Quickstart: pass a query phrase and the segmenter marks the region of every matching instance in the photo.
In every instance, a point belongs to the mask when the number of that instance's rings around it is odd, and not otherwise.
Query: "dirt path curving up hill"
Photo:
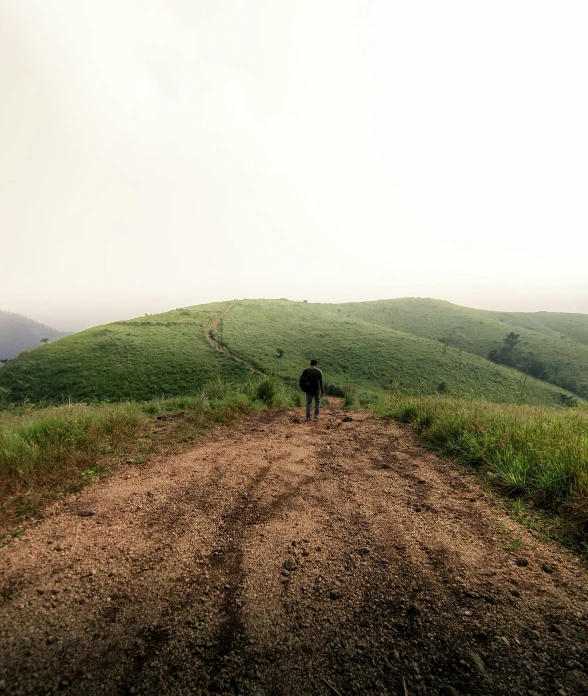
[[[415,445],[407,431],[367,414],[326,409],[320,422],[300,423],[300,409],[254,415],[234,428],[219,428],[186,453],[127,470],[72,497],[46,514],[45,519],[0,551],[0,693],[129,694],[412,694],[585,695],[588,691],[588,595],[585,572],[573,556],[535,539],[502,512],[498,503],[486,498],[471,477]]]
[[[223,344],[215,338],[215,332],[224,318],[236,304],[236,301],[231,301],[214,319],[205,329],[205,336],[210,345],[216,350],[228,356],[235,361],[243,365],[249,370],[254,373],[263,374],[262,370],[252,363],[239,357],[233,353]]]

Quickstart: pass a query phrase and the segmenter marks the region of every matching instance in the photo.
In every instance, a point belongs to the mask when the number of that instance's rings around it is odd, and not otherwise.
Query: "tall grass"
[[[0,413],[0,507],[4,524],[17,517],[38,511],[45,502],[56,494],[77,489],[104,469],[104,462],[114,455],[124,452],[145,426],[148,419],[137,404],[121,404],[114,406],[91,407],[81,403],[69,406],[6,412]]]
[[[431,448],[455,457],[469,464],[480,467],[508,493],[526,496],[538,504],[556,510],[577,523],[577,533],[583,533],[583,527],[588,518],[588,411],[584,409],[560,409],[522,405],[496,404],[476,401],[468,402],[440,397],[418,398],[399,395],[376,402],[373,408],[378,415],[412,424],[420,437]]]

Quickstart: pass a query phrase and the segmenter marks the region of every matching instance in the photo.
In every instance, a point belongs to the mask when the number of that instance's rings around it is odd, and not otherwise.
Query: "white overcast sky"
[[[283,297],[332,302],[427,295],[485,309],[588,311],[588,12],[583,1],[254,0],[0,0],[0,307],[67,329],[203,302],[246,297]]]

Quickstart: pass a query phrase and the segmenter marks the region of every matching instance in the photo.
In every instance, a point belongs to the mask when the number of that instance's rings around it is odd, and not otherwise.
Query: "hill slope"
[[[274,372],[294,383],[311,356],[319,357],[328,382],[339,387],[350,382],[371,391],[398,388],[410,393],[432,393],[443,383],[448,393],[514,403],[521,395],[522,373],[490,362],[482,356],[487,335],[476,338],[472,330],[466,351],[440,344],[435,333],[446,328],[438,317],[438,312],[422,307],[392,314],[391,303],[364,303],[352,305],[326,305],[291,302],[287,300],[246,300],[233,303],[202,305],[97,327],[29,352],[10,362],[0,373],[0,387],[10,390],[12,400],[71,399],[109,400],[142,399],[196,392],[207,381],[216,376],[243,382],[256,367],[265,373]],[[549,383],[528,378],[524,394],[531,404],[560,404],[563,392]],[[492,320],[497,326],[494,336],[501,337],[505,332],[505,324]],[[217,345],[206,336],[207,328],[213,328]],[[465,314],[477,311],[456,307]],[[278,348],[284,354],[278,359]]]
[[[536,313],[507,313],[473,309],[452,304],[444,301],[424,298],[404,298],[391,300],[337,305],[321,305],[325,310],[350,316],[433,340],[444,341],[450,346],[459,347],[468,352],[487,358],[491,349],[503,345],[503,340],[508,333],[513,332],[521,335],[514,356],[519,366],[531,365],[530,356],[534,359],[533,367],[539,368],[537,372],[530,372],[556,385],[574,392],[584,398],[588,398],[588,315],[540,312]]]
[[[23,351],[38,347],[41,339],[46,338],[53,341],[68,335],[68,333],[58,331],[19,314],[4,311],[0,309],[0,359],[11,359]]]
[[[283,377],[295,378],[311,357],[317,356],[329,382],[340,384],[350,382],[369,388],[389,389],[396,387],[408,392],[432,392],[443,381],[449,393],[473,396],[496,401],[515,402],[520,392],[522,375],[515,370],[496,365],[477,355],[463,351],[460,360],[459,350],[451,347],[445,348],[438,341],[390,328],[382,324],[361,319],[345,310],[345,306],[298,303],[285,300],[245,300],[237,303],[224,319],[223,341],[233,353],[267,371],[274,371]],[[525,393],[532,404],[560,404],[560,390],[544,382],[528,378]],[[278,348],[285,352],[281,358],[276,358]]]
[[[35,401],[43,399],[56,400],[67,398],[74,400],[143,400],[164,396],[193,393],[208,380],[218,376],[234,380],[244,379],[248,373],[246,369],[209,345],[205,337],[205,328],[226,305],[218,303],[137,318],[129,321],[121,321],[89,329],[24,354],[7,364],[0,374],[0,386],[9,389],[12,400],[28,398]]]
[[[547,312],[525,313],[487,312],[488,314],[495,315],[498,319],[521,328],[530,329],[561,339],[583,344],[588,346],[588,315],[576,313],[557,313]]]

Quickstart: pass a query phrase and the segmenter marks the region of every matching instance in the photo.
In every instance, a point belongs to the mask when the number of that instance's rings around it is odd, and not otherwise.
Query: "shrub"
[[[417,409],[413,405],[408,405],[399,411],[397,416],[399,421],[405,423],[410,423],[417,417],[418,413]]]
[[[302,391],[298,390],[292,390],[291,405],[297,407],[302,407],[305,402],[304,396]],[[321,402],[325,405],[328,405],[328,399],[324,398]]]
[[[560,392],[559,398],[560,396],[560,401],[563,406],[568,408],[577,407],[579,404],[578,400],[571,396]]]
[[[2,387],[0,387],[0,407],[9,403],[10,390],[6,388]]]
[[[344,408],[351,409],[356,408],[358,401],[358,391],[356,386],[349,384],[345,384],[342,389],[344,397]]]
[[[284,383],[279,378],[274,375],[269,375],[260,380],[256,385],[255,394],[255,398],[268,406],[275,407],[283,407],[289,404],[293,398],[294,392],[288,389]]]
[[[335,384],[325,383],[324,387],[325,389],[325,394],[336,397],[343,398],[345,395],[343,388]]]

